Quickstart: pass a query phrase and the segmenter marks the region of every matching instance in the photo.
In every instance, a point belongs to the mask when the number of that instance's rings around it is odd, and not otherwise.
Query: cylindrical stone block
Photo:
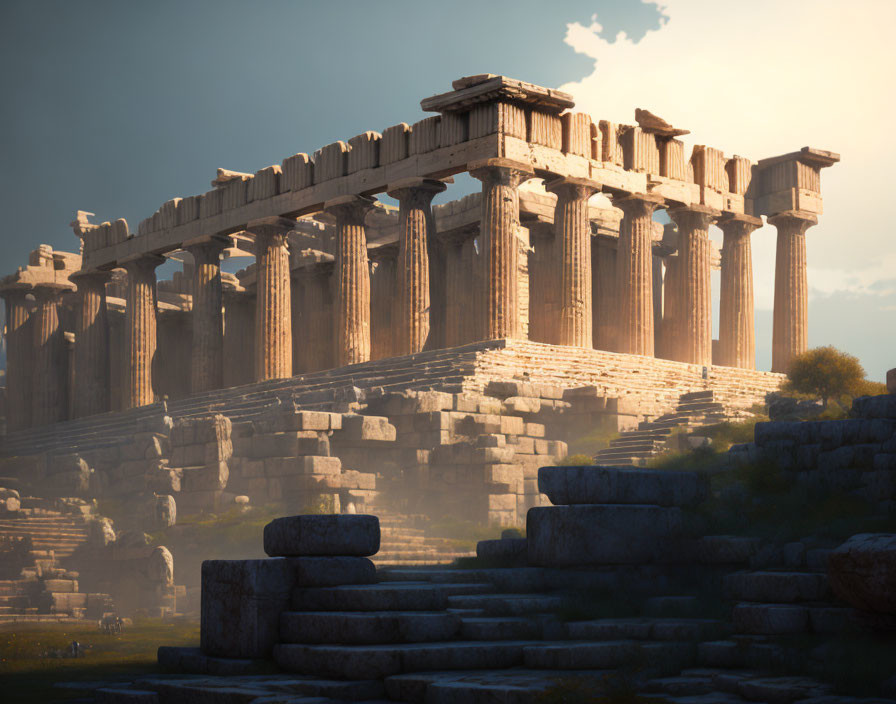
[[[107,312],[105,286],[110,277],[108,272],[84,272],[70,277],[77,284],[77,299],[74,350],[73,397],[73,415],[77,418],[110,411],[110,369],[109,324]]]
[[[60,291],[56,288],[37,286],[33,290],[37,305],[33,317],[33,345],[34,363],[32,377],[32,425],[41,426],[64,420],[66,413],[67,396],[66,391],[67,381],[66,376],[64,331],[60,325],[58,310]]]
[[[479,278],[481,309],[477,338],[485,340],[520,337],[520,323],[518,289],[518,259],[517,230],[519,226],[519,184],[532,176],[531,172],[512,166],[488,165],[470,170],[472,176],[482,181],[482,199],[479,246],[481,274]]]
[[[762,224],[760,219],[749,216],[736,216],[719,223],[724,235],[722,252],[721,269],[719,350],[719,365],[751,369],[755,369],[755,328],[752,260],[750,235],[753,231]]]
[[[256,237],[256,265],[257,269],[256,312],[255,381],[262,381],[270,379],[291,377],[292,373],[291,279],[287,246],[288,225],[262,224],[248,228]]]
[[[591,348],[593,343],[591,247],[591,234],[588,207],[588,199],[598,190],[598,186],[575,179],[563,179],[547,184],[546,189],[556,194],[557,198],[554,214],[554,251],[557,270],[556,279],[559,284],[559,313],[555,330],[556,336],[552,341],[556,344]]]
[[[777,228],[773,330],[772,371],[786,373],[794,356],[801,354],[808,349],[808,293],[806,247],[805,232],[818,222],[815,215],[793,211],[768,218],[769,222]]]
[[[206,242],[195,244],[186,248],[194,257],[192,314],[191,389],[193,393],[221,388],[223,384],[223,309],[220,255],[228,243],[224,240],[213,239]]]
[[[24,289],[6,289],[1,293],[5,301],[6,317],[6,332],[7,356],[6,375],[7,397],[7,426],[10,431],[22,430],[30,426],[32,421],[31,413],[32,409],[31,374],[33,359],[33,339],[31,315],[26,297],[28,291]]]
[[[336,367],[364,362],[370,360],[370,279],[368,263],[365,221],[366,215],[374,206],[374,200],[367,198],[351,196],[326,203],[326,210],[336,217],[335,299],[335,347]]]
[[[155,268],[164,262],[164,258],[151,255],[127,262],[124,266],[127,272],[128,284],[128,292],[125,328],[126,341],[125,366],[125,386],[123,394],[124,408],[132,408],[150,404],[154,401],[153,378],[153,365],[157,348],[157,298]]]
[[[660,198],[645,196],[632,196],[614,200],[614,205],[623,210],[617,254],[618,319],[617,334],[617,350],[622,353],[654,356],[654,331],[652,245],[652,213],[661,202]]]
[[[677,361],[706,366],[712,365],[712,316],[710,271],[711,259],[708,229],[718,212],[704,206],[691,206],[674,210],[669,213],[679,228],[679,240],[681,308],[673,335]]]
[[[399,249],[396,264],[396,318],[393,323],[395,334],[395,355],[412,354],[423,350],[427,345],[431,327],[431,310],[436,301],[431,292],[431,284],[441,277],[430,271],[431,255],[434,249],[434,222],[431,209],[431,202],[435,195],[447,188],[443,182],[426,180],[418,184],[389,190],[390,196],[399,200]]]

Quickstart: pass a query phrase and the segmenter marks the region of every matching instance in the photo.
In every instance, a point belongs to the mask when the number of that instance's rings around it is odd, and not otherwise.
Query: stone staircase
[[[591,385],[607,397],[637,397],[644,407],[643,415],[654,417],[674,408],[682,393],[712,388],[716,401],[731,407],[745,408],[764,399],[765,394],[778,388],[783,375],[723,367],[708,367],[705,379],[701,367],[660,359],[517,340],[490,340],[447,349],[429,351],[299,375],[293,377],[216,390],[135,409],[114,412],[11,433],[0,438],[0,456],[28,455],[37,452],[74,452],[116,445],[149,426],[161,426],[165,413],[174,418],[189,418],[217,413],[227,415],[234,423],[258,417],[279,404],[294,403],[309,410],[334,410],[338,405],[357,400],[355,389],[392,391],[435,389],[448,392],[483,391],[491,381],[516,380],[572,388]]]
[[[611,441],[608,447],[598,452],[594,457],[595,464],[614,466],[633,466],[644,465],[649,460],[665,453],[679,449],[680,433],[698,435],[701,428],[732,420],[738,420],[751,416],[748,411],[731,407],[717,400],[717,392],[712,389],[690,392],[681,395],[674,410],[661,416],[655,420],[641,422],[636,430],[625,431]]]
[[[376,513],[380,522],[381,534],[380,551],[371,559],[379,566],[412,566],[445,564],[450,563],[459,558],[475,556],[475,551],[468,551],[458,548],[457,541],[446,538],[428,536],[423,528],[412,526],[425,524],[424,520],[415,521],[413,516],[401,516],[377,509]]]

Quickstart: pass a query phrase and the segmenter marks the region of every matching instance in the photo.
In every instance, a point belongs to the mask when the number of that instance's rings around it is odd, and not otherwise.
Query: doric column
[[[559,267],[556,266],[554,225],[541,222],[530,226],[530,242],[533,248],[529,258],[530,263],[529,278],[530,291],[529,304],[529,339],[537,342],[552,343],[559,337],[555,332],[559,317]]]
[[[478,281],[483,288],[478,296],[483,312],[478,325],[478,339],[495,339],[519,337],[520,329],[518,298],[518,261],[519,249],[516,239],[519,226],[519,184],[535,175],[527,165],[503,159],[491,159],[471,165],[470,174],[482,182],[482,197],[480,231],[480,257],[481,275]]]
[[[85,271],[74,274],[69,278],[77,285],[77,296],[74,349],[73,394],[73,415],[77,418],[106,412],[110,410],[110,368],[109,325],[106,302],[106,283],[111,277],[111,273],[100,271]]]
[[[663,312],[660,337],[661,343],[656,355],[666,359],[677,359],[676,352],[676,335],[680,329],[682,285],[681,287],[680,264],[682,258],[678,255],[665,257],[665,273],[663,283]]]
[[[335,263],[331,261],[323,261],[303,268],[303,317],[307,322],[305,333],[305,339],[301,341],[306,372],[326,369],[334,367],[333,344],[334,340],[332,280]]]
[[[616,351],[616,333],[618,314],[618,288],[616,284],[617,274],[617,256],[618,238],[599,234],[592,245],[593,291],[593,340],[595,349]]]
[[[220,261],[220,255],[229,244],[227,239],[212,237],[204,241],[188,244],[185,248],[194,258],[193,280],[192,313],[191,391],[195,393],[220,388],[223,384],[223,300]]]
[[[777,227],[777,245],[776,249],[772,371],[786,373],[793,357],[808,350],[808,290],[805,234],[809,227],[817,224],[817,216],[801,211],[788,211],[768,218],[768,222]]]
[[[157,297],[155,268],[166,260],[161,256],[145,255],[123,264],[127,274],[128,293],[125,326],[125,387],[123,391],[123,404],[126,409],[152,404],[154,400],[153,381],[153,363],[157,348]]]
[[[718,365],[755,369],[755,333],[752,259],[750,235],[753,231],[763,224],[759,218],[747,215],[733,215],[718,223],[723,232],[723,246],[721,256],[719,356]]]
[[[58,306],[61,290],[58,286],[36,285],[33,291],[37,306],[33,314],[33,346],[34,362],[32,376],[32,426],[41,426],[57,422],[65,419],[67,398],[66,389],[67,381],[65,371],[65,348],[64,333],[59,320]]]
[[[25,429],[31,425],[32,398],[31,387],[31,372],[33,360],[33,339],[31,315],[26,297],[30,287],[7,288],[0,292],[5,301],[7,361],[6,368],[7,403],[7,425],[9,432]]]
[[[395,311],[397,307],[396,294],[398,274],[396,270],[400,244],[393,242],[369,248],[368,254],[371,264],[371,360],[388,358],[396,355],[395,346]]]
[[[465,330],[465,316],[470,313],[464,309],[463,302],[468,291],[469,279],[468,273],[464,266],[463,255],[464,237],[451,237],[442,240],[442,247],[445,266],[445,346],[449,348],[459,346],[466,343]]]
[[[559,308],[552,343],[592,348],[592,324],[591,230],[588,214],[588,199],[599,190],[599,186],[583,179],[562,178],[546,184],[546,191],[556,194],[557,200],[554,212],[554,280],[559,286],[558,296]]]
[[[395,334],[395,355],[412,354],[423,350],[427,344],[431,325],[430,311],[435,299],[431,294],[430,286],[438,277],[430,272],[431,255],[435,245],[434,236],[435,227],[431,209],[431,200],[439,193],[445,190],[446,185],[439,181],[427,179],[412,179],[389,186],[388,195],[399,201],[399,248],[396,266],[396,318],[393,322]]]
[[[253,293],[242,288],[235,287],[224,291],[223,295],[225,320],[224,325],[224,362],[223,383],[227,387],[253,383],[255,374],[255,328],[256,298]]]
[[[286,378],[292,376],[292,364],[291,277],[286,234],[295,226],[295,221],[277,217],[269,217],[249,223],[246,230],[255,236],[256,250],[256,263],[255,380],[260,381],[278,378]]]
[[[711,260],[708,227],[720,213],[706,206],[693,205],[669,211],[669,214],[678,226],[679,233],[680,281],[680,309],[672,336],[675,348],[675,359],[683,362],[707,366],[712,365],[712,316],[710,270]]]
[[[654,356],[654,329],[652,251],[652,213],[663,202],[661,198],[645,194],[623,197],[614,200],[614,205],[623,211],[616,262],[617,268],[618,305],[617,350],[623,353]]]
[[[368,264],[365,220],[366,216],[374,206],[374,199],[358,196],[345,196],[325,203],[325,209],[336,217],[335,302],[335,347],[336,367],[364,362],[370,360],[370,280]]]

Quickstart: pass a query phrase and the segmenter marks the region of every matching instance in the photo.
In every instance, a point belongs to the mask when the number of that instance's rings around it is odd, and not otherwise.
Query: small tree
[[[820,397],[826,409],[831,398],[838,398],[844,395],[857,395],[865,382],[865,371],[856,357],[840,351],[832,346],[826,346],[812,349],[792,359],[788,375],[787,390]]]

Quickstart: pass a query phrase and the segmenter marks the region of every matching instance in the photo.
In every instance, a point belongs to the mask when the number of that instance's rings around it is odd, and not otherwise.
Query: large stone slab
[[[269,556],[357,556],[364,557],[376,554],[380,544],[380,531],[378,517],[369,515],[347,514],[330,514],[326,515],[302,515],[279,518],[266,525],[264,531],[264,549]]]
[[[833,590],[838,596],[859,609],[883,614],[896,615],[896,534],[857,534],[831,553],[828,559],[828,572]]]
[[[663,506],[682,506],[697,503],[705,499],[708,492],[708,483],[705,476],[692,472],[663,471],[644,469],[629,469],[595,466],[540,467],[538,474],[538,488],[556,505],[609,504],[649,504]]]
[[[530,565],[566,567],[593,564],[642,564],[661,560],[674,561],[682,528],[681,509],[651,505],[627,505],[597,504],[542,507],[536,507],[529,510],[527,517],[528,560]]]
[[[341,585],[371,584],[377,581],[375,564],[365,557],[338,556],[334,557],[302,557],[289,559],[295,565],[295,585],[299,587],[331,587]]]

